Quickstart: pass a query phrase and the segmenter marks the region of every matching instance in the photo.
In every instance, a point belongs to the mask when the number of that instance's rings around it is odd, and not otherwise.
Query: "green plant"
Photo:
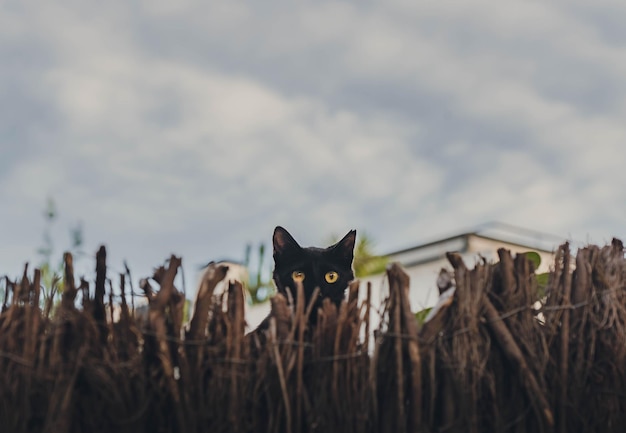
[[[267,268],[265,264],[265,244],[261,243],[258,248],[258,254],[257,269],[255,273],[251,273],[251,255],[252,247],[249,243],[246,248],[244,264],[248,271],[248,281],[244,282],[244,286],[251,296],[252,304],[258,304],[267,301],[274,291],[270,276],[271,272]]]
[[[424,324],[426,318],[432,309],[432,307],[430,307],[421,310],[415,313],[415,316],[420,326]]]
[[[541,299],[541,297],[545,296],[545,291],[549,281],[549,273],[541,273],[539,274],[535,273],[536,280],[538,289],[538,295]],[[541,257],[538,252],[533,251],[529,251],[522,254],[533,263],[535,271],[540,267],[541,263]]]
[[[56,203],[50,196],[47,200],[43,215],[45,223],[43,235],[43,245],[37,249],[37,253],[42,257],[39,267],[41,271],[41,280],[43,297],[42,302],[51,298],[55,304],[59,299],[64,287],[63,275],[64,263],[62,255],[57,261],[54,258],[55,249],[52,234],[53,227],[58,215]],[[70,228],[70,246],[69,250],[74,256],[78,256],[82,254],[83,236],[83,230],[81,222]]]
[[[354,269],[356,278],[362,278],[367,276],[380,274],[384,272],[387,266],[389,260],[386,256],[378,255],[374,253],[375,242],[371,236],[366,232],[362,231],[357,231],[357,242],[355,246],[354,253],[353,267]],[[331,238],[331,243],[335,243],[339,240],[339,236],[333,235]]]

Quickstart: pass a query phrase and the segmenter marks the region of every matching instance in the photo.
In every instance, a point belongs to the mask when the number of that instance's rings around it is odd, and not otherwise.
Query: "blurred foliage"
[[[538,252],[533,251],[529,251],[522,254],[527,258],[527,259],[533,263],[534,267],[536,271],[539,267],[541,263],[541,257]]]
[[[535,274],[538,290],[538,294],[539,298],[545,297],[545,293],[549,280],[549,272],[545,272],[547,273]],[[539,253],[535,251],[531,251],[524,253],[524,256],[533,263],[535,271],[540,267],[541,263],[541,257]]]
[[[415,313],[415,316],[420,326],[425,322],[426,318],[432,309],[432,307],[430,307],[419,311]]]
[[[374,254],[375,242],[369,234],[363,231],[357,231],[357,239],[354,251],[354,255],[353,266],[356,278],[361,278],[373,275],[381,274],[385,272],[388,262],[388,258],[385,256]],[[330,243],[333,244],[339,241],[341,238],[334,234],[330,238]]]
[[[546,291],[547,285],[548,287],[550,272],[546,272],[548,273],[536,274],[536,278],[538,289],[538,294],[540,298],[542,298],[546,295]]]
[[[357,236],[357,242],[355,247],[353,267],[357,278],[362,278],[367,276],[380,274],[385,271],[388,263],[388,259],[386,256],[376,255],[374,252],[375,243],[368,233],[363,232]]]
[[[45,221],[42,246],[37,249],[37,253],[42,257],[39,267],[41,271],[41,278],[43,297],[43,301],[52,298],[55,304],[60,298],[64,285],[64,266],[63,255],[59,258],[55,260],[55,247],[52,235],[52,231],[55,223],[58,217],[57,207],[53,198],[49,197],[44,208],[43,215]],[[83,254],[82,247],[84,241],[82,224],[79,222],[69,230],[70,242],[70,246],[69,250],[75,258]]]
[[[244,286],[251,296],[252,304],[254,305],[267,301],[274,292],[274,287],[272,283],[271,272],[265,263],[265,255],[266,251],[265,244],[261,243],[258,248],[257,253],[257,267],[256,272],[252,272],[251,267],[251,261],[252,245],[248,244],[246,248],[244,264],[248,271],[248,281],[244,282]]]
[[[183,306],[183,318],[182,323],[188,323],[191,319],[191,315],[192,301],[188,299],[185,299]]]

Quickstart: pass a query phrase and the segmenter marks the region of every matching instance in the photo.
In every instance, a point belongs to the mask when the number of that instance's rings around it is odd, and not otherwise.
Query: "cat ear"
[[[300,245],[296,242],[292,236],[281,226],[277,226],[274,231],[273,238],[273,245],[274,257],[279,256],[283,254],[288,251],[296,249],[298,250],[301,249]]]
[[[331,247],[334,254],[338,257],[344,260],[349,264],[351,264],[353,259],[354,249],[356,237],[356,230],[351,230],[341,240]]]

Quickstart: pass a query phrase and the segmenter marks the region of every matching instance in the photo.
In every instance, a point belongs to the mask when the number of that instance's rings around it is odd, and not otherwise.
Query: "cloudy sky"
[[[57,256],[69,245],[68,228],[82,221],[86,251],[93,254],[101,243],[107,244],[112,272],[121,271],[124,258],[139,277],[174,253],[182,256],[188,273],[212,259],[242,259],[246,243],[270,242],[274,225],[284,225],[304,246],[324,243],[331,233],[342,234],[353,228],[370,233],[380,252],[389,252],[495,220],[578,240],[604,243],[614,236],[625,237],[626,193],[626,4],[620,1],[570,2],[491,1],[435,2],[396,0],[374,2],[198,1],[25,2],[8,0],[0,6],[0,272],[18,275],[25,261],[38,262],[44,224],[43,212],[48,196],[56,201],[59,216],[52,229]]]

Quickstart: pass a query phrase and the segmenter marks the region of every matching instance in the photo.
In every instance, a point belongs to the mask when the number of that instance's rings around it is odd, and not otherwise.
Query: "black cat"
[[[356,233],[355,229],[349,232],[337,243],[327,248],[308,247],[302,248],[282,226],[275,227],[273,238],[273,254],[275,265],[273,276],[278,292],[286,296],[289,289],[295,303],[297,295],[295,289],[297,281],[301,282],[304,288],[305,306],[309,305],[315,288],[319,287],[320,291],[314,302],[313,319],[318,308],[322,306],[323,299],[328,298],[338,307],[343,299],[348,284],[354,277],[352,266]]]
[[[315,325],[317,317],[317,311],[322,305],[325,298],[330,299],[338,308],[343,298],[349,282],[354,279],[354,273],[352,268],[353,256],[356,234],[355,230],[350,231],[343,239],[328,248],[306,247],[302,248],[283,227],[277,226],[274,231],[273,240],[273,255],[275,263],[273,278],[279,293],[295,303],[297,299],[296,281],[302,282],[303,287],[305,307],[308,307],[316,287],[320,289],[309,317],[309,323]],[[268,328],[270,315],[250,335],[258,334]]]

